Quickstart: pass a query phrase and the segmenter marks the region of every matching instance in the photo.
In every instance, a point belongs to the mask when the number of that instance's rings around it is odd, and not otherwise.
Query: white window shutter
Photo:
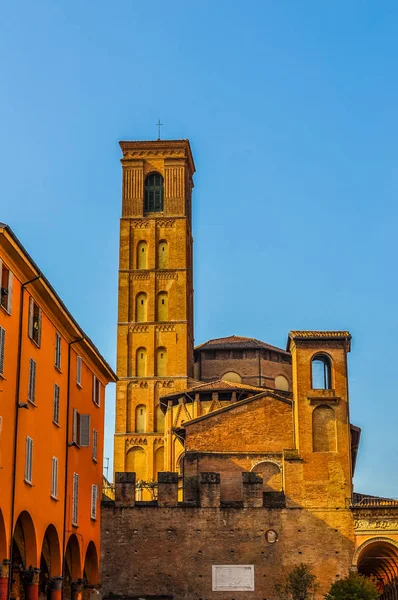
[[[13,274],[10,269],[9,274],[8,289],[7,306],[7,310],[10,315],[12,312],[12,303],[13,283]]]
[[[33,339],[33,319],[34,303],[33,299],[30,295],[29,300],[29,314],[28,333],[30,338]]]
[[[35,401],[35,395],[36,373],[36,361],[30,357],[29,378],[28,398],[33,404]]]
[[[72,441],[76,443],[77,445],[78,441],[78,431],[79,415],[78,411],[75,409],[73,409],[73,415],[72,434]]]
[[[54,389],[53,410],[53,419],[54,423],[59,424],[59,407],[60,391],[60,387],[56,384],[54,384]]]
[[[32,474],[33,452],[33,440],[28,435],[26,438],[26,444],[25,467],[25,479],[28,483],[32,483]]]
[[[76,375],[76,383],[79,385],[81,385],[82,370],[82,358],[79,356],[77,356]]]
[[[79,480],[79,476],[76,472],[73,475],[73,480],[72,503],[72,524],[76,526],[78,525],[78,494]]]
[[[4,366],[5,348],[5,344],[6,332],[4,328],[0,327],[0,374],[4,376]]]
[[[80,441],[79,445],[82,447],[86,447],[90,446],[90,415],[86,414],[82,414],[81,416],[80,414]]]
[[[98,434],[97,430],[93,429],[93,440],[92,457],[94,461],[97,461],[98,441]]]
[[[38,338],[37,343],[39,347],[41,343],[42,324],[42,310],[43,309],[39,308],[38,319]]]
[[[96,520],[97,516],[97,512],[98,492],[98,486],[94,484],[91,487],[91,518]]]
[[[57,498],[58,486],[58,460],[54,455],[52,458],[52,471],[51,492],[51,496],[55,498]]]

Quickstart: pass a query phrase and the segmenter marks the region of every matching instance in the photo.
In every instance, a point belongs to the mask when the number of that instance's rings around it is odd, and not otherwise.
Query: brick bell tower
[[[125,141],[119,143],[123,153],[122,214],[120,225],[120,244],[117,357],[116,425],[114,447],[114,471],[136,471],[137,480],[151,481],[157,478],[157,472],[171,469],[174,462],[172,446],[165,451],[164,438],[164,416],[159,406],[159,400],[162,395],[187,388],[187,378],[193,375],[193,273],[191,211],[191,200],[195,168],[189,140]]]

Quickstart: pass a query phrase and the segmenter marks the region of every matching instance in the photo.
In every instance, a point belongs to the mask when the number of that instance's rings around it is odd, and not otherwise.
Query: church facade
[[[384,599],[398,599],[398,501],[355,495],[352,483],[361,430],[350,423],[347,363],[351,337],[348,331],[290,331],[285,350],[258,340],[236,336],[211,340],[193,349],[193,294],[191,212],[192,179],[195,169],[188,140],[145,142],[122,142],[123,192],[120,251],[116,422],[115,445],[115,497],[102,502],[102,582],[104,595],[183,600],[238,600],[276,600],[275,588],[297,564],[306,563],[319,580],[319,600],[335,581],[347,575],[352,568],[377,577]]]

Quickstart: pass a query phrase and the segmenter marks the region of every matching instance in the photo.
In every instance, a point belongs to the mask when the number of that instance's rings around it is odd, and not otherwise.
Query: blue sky
[[[194,195],[195,276],[195,343],[211,338],[234,334],[253,336],[284,348],[289,329],[349,329],[353,336],[350,370],[351,421],[364,429],[355,484],[359,492],[398,496],[398,482],[396,478],[398,398],[396,386],[397,284],[396,253],[397,204],[398,8],[397,2],[293,0],[190,2],[75,0],[22,0],[0,6],[0,111],[2,143],[0,147],[0,219],[10,224],[75,316],[113,366],[115,362],[119,215],[121,206],[120,139],[156,139],[156,120],[163,121],[162,138],[190,138],[197,168]],[[108,387],[106,456],[112,458],[114,390]]]

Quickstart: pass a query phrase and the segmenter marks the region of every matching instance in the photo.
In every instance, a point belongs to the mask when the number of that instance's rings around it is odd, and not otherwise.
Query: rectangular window
[[[97,457],[98,439],[98,434],[97,430],[93,429],[93,438],[92,457],[93,461],[97,462]]]
[[[59,410],[60,392],[60,388],[55,382],[54,387],[53,408],[53,422],[58,425],[59,423]]]
[[[36,376],[36,361],[30,357],[29,375],[28,396],[28,400],[33,403],[35,403],[35,398]]]
[[[51,496],[52,498],[57,499],[58,486],[58,460],[57,458],[53,456],[52,459],[52,465],[51,486]]]
[[[101,384],[99,380],[97,379],[95,375],[93,375],[93,401],[99,408],[100,404]]]
[[[55,355],[55,365],[59,370],[61,367],[61,337],[57,331],[56,336]]]
[[[42,311],[40,307],[35,302],[31,296],[29,299],[29,319],[28,334],[31,339],[40,347],[41,337],[42,315]]]
[[[76,383],[78,386],[82,386],[82,358],[79,356],[77,356],[76,371]]]
[[[94,484],[91,487],[91,519],[96,520],[97,518],[97,512],[98,492],[98,486]]]
[[[86,447],[90,446],[90,429],[91,419],[90,415],[86,414],[80,414],[75,408],[73,412],[72,441],[80,447]]]
[[[77,526],[78,526],[78,494],[79,480],[79,476],[76,472],[73,475],[73,480],[72,503],[72,525]]]
[[[6,332],[4,328],[0,327],[0,375],[4,375],[4,366],[5,346],[5,342]]]
[[[3,263],[0,259],[0,304],[7,312],[11,314],[12,306],[12,292],[13,274]]]
[[[25,466],[25,474],[24,478],[26,483],[32,484],[32,475],[33,453],[33,439],[26,435],[26,443]]]

